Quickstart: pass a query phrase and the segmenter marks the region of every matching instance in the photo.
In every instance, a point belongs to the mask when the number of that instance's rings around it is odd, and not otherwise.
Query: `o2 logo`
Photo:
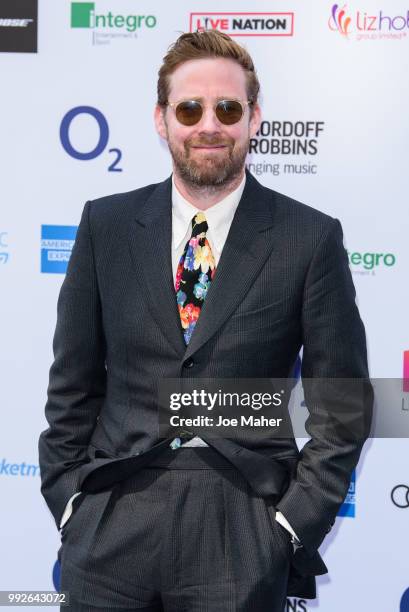
[[[79,106],[68,111],[61,122],[60,131],[60,140],[63,147],[67,154],[77,160],[86,161],[94,159],[101,155],[106,148],[109,140],[109,125],[103,113],[96,108],[89,106]],[[99,139],[95,146],[91,151],[85,152],[78,151],[72,144],[70,140],[69,132],[71,124],[78,116],[84,114],[89,115],[96,121],[99,131]],[[122,157],[122,153],[120,149],[116,148],[109,148],[108,152],[114,154],[114,159],[108,167],[108,172],[122,172],[122,168],[117,167]]]

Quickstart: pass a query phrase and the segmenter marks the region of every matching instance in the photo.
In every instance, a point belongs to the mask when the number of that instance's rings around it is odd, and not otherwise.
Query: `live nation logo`
[[[216,29],[231,36],[293,36],[294,32],[294,13],[290,12],[257,12],[253,13],[249,12],[224,12],[220,13],[212,12],[195,12],[190,14],[190,32],[212,29]]]

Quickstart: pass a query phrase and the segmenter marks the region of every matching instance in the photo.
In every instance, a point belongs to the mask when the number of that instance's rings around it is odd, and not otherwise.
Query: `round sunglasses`
[[[251,100],[244,101],[224,99],[217,102],[213,108],[217,118],[223,125],[232,125],[240,121],[244,113],[244,107],[252,104]],[[184,126],[191,126],[196,124],[201,120],[204,111],[203,107],[203,103],[198,100],[185,100],[173,103],[167,102],[167,105],[174,109],[177,120]]]

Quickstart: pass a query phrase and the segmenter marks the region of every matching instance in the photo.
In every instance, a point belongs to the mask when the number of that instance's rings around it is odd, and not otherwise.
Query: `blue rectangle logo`
[[[77,226],[50,225],[41,225],[41,273],[52,273],[65,274],[75,240],[77,231]]]
[[[356,501],[355,494],[356,474],[354,469],[352,474],[349,488],[345,499],[343,503],[338,512],[338,516],[342,517],[346,517],[355,518],[355,505]]]

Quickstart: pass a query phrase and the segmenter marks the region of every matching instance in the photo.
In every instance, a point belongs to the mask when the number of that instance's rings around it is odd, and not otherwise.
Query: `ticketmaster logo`
[[[12,463],[8,462],[4,457],[0,463],[0,476],[30,476],[32,477],[41,475],[40,474],[39,466],[34,464],[28,464],[24,462],[20,463]]]
[[[152,15],[115,15],[111,12],[104,14],[95,14],[95,3],[87,2],[73,2],[71,5],[71,28],[90,28],[94,29],[99,28],[121,29],[125,28],[129,32],[134,32],[139,28],[143,26],[150,28],[155,27],[157,22],[156,17]]]

